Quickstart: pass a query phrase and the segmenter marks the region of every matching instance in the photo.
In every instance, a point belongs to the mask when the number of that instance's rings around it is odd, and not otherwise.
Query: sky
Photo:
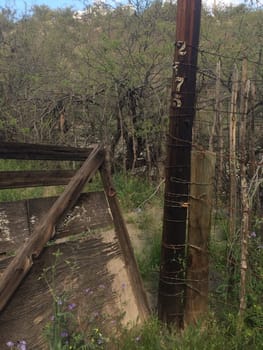
[[[75,10],[83,10],[87,5],[92,4],[93,0],[0,0],[0,7],[8,7],[17,11],[17,12],[24,13],[30,11],[30,8],[35,5],[46,5],[52,9],[70,7]],[[244,2],[244,0],[217,0],[217,2],[226,5],[231,5],[229,4],[237,5]],[[213,4],[214,0],[203,0],[203,3],[210,6]],[[118,2],[127,3],[127,0],[117,1]]]

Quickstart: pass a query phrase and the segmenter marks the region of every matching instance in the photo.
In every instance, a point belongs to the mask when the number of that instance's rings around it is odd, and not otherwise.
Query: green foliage
[[[248,241],[248,262],[246,292],[246,308],[243,322],[240,329],[238,313],[239,307],[240,279],[240,238],[238,237],[232,242],[228,242],[226,233],[224,231],[228,231],[226,217],[225,221],[221,216],[221,220],[217,220],[218,232],[212,238],[210,244],[210,308],[214,311],[219,324],[223,329],[233,349],[244,349],[248,348],[255,349],[260,349],[262,339],[263,317],[263,311],[262,307],[263,299],[262,268],[263,264],[262,247],[261,239],[258,236],[259,229],[255,224],[255,230],[249,234]],[[229,251],[232,255],[232,260],[234,264],[231,289],[231,301],[229,301],[228,289],[229,279],[229,268],[227,264],[229,261]],[[220,235],[220,228],[224,233]]]
[[[0,167],[1,171],[33,171],[37,170],[68,169],[74,169],[77,165],[69,161],[58,162],[50,161],[28,160],[2,159],[0,159]],[[21,200],[29,198],[37,198],[45,196],[54,196],[60,194],[63,190],[65,186],[50,186],[46,187],[42,186],[42,187],[23,188],[11,189],[5,189],[0,191],[0,201],[12,201]],[[99,182],[97,179],[91,184],[88,185],[95,190],[95,189],[100,187]]]
[[[149,183],[145,178],[129,174],[117,173],[119,174],[114,174],[113,178],[113,182],[117,192],[121,205],[125,210],[129,210],[138,208],[146,201],[150,198],[153,193],[154,193],[155,189],[154,185]],[[154,200],[160,201],[160,197],[158,197],[159,193],[151,199],[152,203]]]
[[[147,143],[155,162],[161,158],[160,147],[164,142],[166,132],[171,71],[175,27],[174,23],[176,7],[168,2],[162,7],[160,2],[134,1],[138,14],[130,16],[119,10],[104,15],[90,15],[86,21],[74,21],[71,9],[53,11],[45,6],[35,6],[31,14],[16,20],[14,11],[2,7],[0,15],[0,105],[1,111],[0,138],[15,140],[85,145],[95,142],[102,142],[111,145],[113,155],[117,157],[119,145],[123,136],[125,150],[132,158],[135,147],[137,157],[144,151]],[[221,241],[212,240],[210,246],[211,270],[215,277],[211,298],[211,309],[217,312],[206,323],[187,328],[182,335],[172,333],[153,319],[142,327],[124,331],[117,349],[140,349],[223,349],[226,345],[230,349],[262,349],[262,315],[263,275],[262,246],[258,237],[249,237],[249,267],[247,291],[247,308],[243,327],[237,332],[237,310],[238,306],[240,249],[238,240],[227,242],[228,226],[226,219],[216,223],[221,229]],[[203,128],[197,134],[206,144],[211,128],[211,119],[214,109],[214,89],[215,67],[218,60],[222,60],[221,91],[223,110],[227,110],[230,102],[231,79],[233,64],[240,66],[243,57],[248,56],[248,75],[256,85],[257,95],[255,117],[261,117],[262,111],[261,102],[263,73],[261,55],[263,36],[262,10],[243,6],[217,7],[212,14],[207,9],[203,9],[199,58],[198,100],[201,107],[205,104],[205,112],[199,111],[197,120]],[[125,174],[116,174],[113,179],[124,210],[139,209],[138,222],[141,231],[148,238],[144,256],[138,256],[139,265],[144,279],[158,268],[160,251],[160,226],[153,224],[152,216],[144,211],[145,204],[160,202],[158,196],[150,197],[156,189],[145,180]],[[54,295],[54,310],[57,322],[50,324],[49,339],[53,339],[53,348],[58,349],[68,345],[58,337],[68,322],[74,324],[73,318],[58,303],[58,296]],[[230,248],[236,261],[234,280],[234,298],[229,306],[226,302],[228,276],[226,267]],[[42,188],[21,190],[6,190],[0,192],[1,200],[12,200],[43,195]],[[85,348],[82,335],[72,331],[71,343],[72,349]],[[1,161],[0,165],[3,170],[31,169],[12,161]],[[65,115],[68,130],[64,133],[60,128],[59,123],[62,111]],[[94,190],[101,188],[100,180],[96,178],[87,188]],[[256,128],[255,146],[260,150],[260,128]],[[98,339],[100,331],[95,329],[90,339]],[[222,117],[226,123],[225,112]]]
[[[21,200],[29,198],[38,198],[42,196],[43,194],[43,187],[34,187],[36,188],[16,189],[9,189],[1,190],[0,193],[0,202],[5,202],[12,201]]]
[[[172,329],[169,330],[154,318],[150,320],[141,327],[123,331],[116,349],[135,350],[208,350],[222,350],[227,344],[227,348],[231,350],[240,350],[251,349],[260,350],[262,346],[262,335],[252,328],[243,328],[238,334],[236,331],[236,317],[232,314],[228,314],[228,323],[218,322],[212,315],[198,324],[192,326],[188,326],[181,334]]]
[[[148,1],[141,3],[134,1],[135,7],[139,8],[137,15],[129,15],[119,7],[105,15],[89,14],[84,21],[76,21],[70,9],[52,11],[46,6],[34,6],[30,14],[15,21],[11,11],[2,8],[0,19],[2,40],[0,40],[0,100],[1,112],[0,133],[7,139],[27,140],[41,142],[61,143],[82,145],[97,142],[103,142],[111,146],[112,153],[115,158],[122,135],[124,141],[123,158],[132,158],[134,150],[137,157],[146,150],[146,142],[153,155],[150,163],[156,164],[162,156],[160,149],[166,136],[169,95],[175,26],[176,5],[172,4]],[[255,79],[255,61],[257,77],[255,81],[259,97],[261,92],[262,65],[260,61],[262,42],[262,11],[243,6],[217,7],[213,14],[204,7],[202,14],[199,63],[198,101],[213,111],[199,112],[199,118],[205,125],[199,135],[206,144],[210,129],[210,125],[214,107],[213,102],[215,69],[218,59],[222,58],[222,91],[224,111],[229,103],[230,80],[234,62],[240,66],[243,55],[248,57],[249,78]],[[59,126],[60,111],[64,111],[67,127],[64,135]],[[261,107],[255,113],[260,114]]]
[[[247,307],[245,319],[245,324],[257,331],[262,333],[263,325],[263,282],[262,278],[263,274],[263,247],[262,242],[260,238],[257,233],[259,231],[253,231],[250,235],[249,241],[248,260],[248,266],[249,268],[248,273],[247,296]]]
[[[92,178],[92,181],[86,184],[83,191],[84,192],[102,191],[103,189],[103,187],[100,175],[98,171]]]
[[[157,221],[153,216],[153,214],[143,210],[138,215],[138,220],[137,224],[142,236],[144,240],[143,246],[144,244],[143,254],[137,254],[137,260],[139,269],[144,280],[156,280],[156,275],[159,271],[160,260],[161,250],[161,221]]]

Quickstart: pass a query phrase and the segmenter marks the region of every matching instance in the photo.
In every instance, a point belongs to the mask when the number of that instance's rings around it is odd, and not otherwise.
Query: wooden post
[[[256,95],[256,88],[255,83],[251,83],[251,112],[249,120],[248,130],[249,134],[248,141],[248,147],[249,167],[249,173],[251,179],[254,176],[256,169],[255,144],[255,115]]]
[[[221,63],[219,60],[216,67],[216,83],[215,104],[215,110],[216,110],[218,130],[217,129],[218,143],[218,164],[217,185],[217,189],[218,193],[222,193],[223,185],[222,181],[223,177],[224,159],[224,149],[223,128],[223,123],[222,119],[223,115],[221,112],[222,106],[221,98],[222,99],[221,91],[220,86],[221,88]]]
[[[158,301],[158,313],[160,320],[170,324],[176,324],[178,328],[183,328],[183,322],[185,290],[185,262],[188,202],[189,198],[190,171],[192,138],[192,130],[195,112],[195,95],[196,77],[201,11],[201,0],[178,0],[176,23],[176,37],[171,96],[169,130],[167,140],[166,180],[165,189],[163,230]]]
[[[136,299],[137,305],[142,321],[146,320],[150,314],[150,309],[147,298],[137,264],[128,232],[124,219],[122,215],[117,197],[117,194],[113,186],[110,174],[109,167],[109,162],[105,162],[100,171],[105,193],[107,197],[113,220],[116,234],[122,250],[126,268],[131,284],[132,289]]]
[[[240,325],[242,324],[245,308],[246,310],[246,281],[248,264],[247,261],[248,249],[249,221],[250,208],[248,195],[247,170],[246,162],[247,156],[246,144],[247,138],[247,123],[248,101],[250,89],[250,82],[247,78],[247,60],[244,60],[242,67],[242,78],[241,101],[241,119],[240,142],[240,167],[241,189],[241,208],[242,210],[241,215],[242,219],[241,232],[241,246],[240,281],[240,296],[239,315]]]
[[[229,213],[229,238],[232,240],[234,237],[236,230],[237,201],[237,161],[236,154],[237,120],[237,106],[238,88],[239,84],[238,79],[239,79],[237,66],[235,64],[232,79],[232,87],[231,104],[231,108],[229,122],[229,160],[230,182],[230,190]]]
[[[219,137],[218,133],[220,121],[220,97],[221,99],[220,92],[220,87],[221,83],[220,79],[221,71],[221,64],[220,59],[217,63],[216,70],[216,76],[215,95],[215,104],[214,106],[215,110],[212,128],[209,140],[209,151],[213,152],[214,150],[214,139],[216,135]]]
[[[34,258],[38,257],[44,248],[45,244],[55,235],[55,227],[57,223],[64,215],[66,211],[72,208],[79,196],[86,182],[89,181],[104,161],[104,152],[102,152],[101,147],[97,146],[91,153],[88,158],[69,183],[60,197],[56,201],[44,217],[39,222],[30,237],[18,251],[16,255],[3,274],[0,281],[0,311],[3,309],[19,285],[30,269],[34,262]]]
[[[234,279],[235,264],[235,260],[232,249],[232,243],[235,237],[236,231],[237,207],[237,167],[236,146],[237,130],[236,132],[237,124],[237,102],[239,83],[238,79],[239,79],[237,66],[235,64],[232,79],[232,90],[230,111],[229,122],[229,180],[230,184],[229,207],[229,234],[228,239],[230,246],[228,254],[228,259],[227,263],[228,271],[228,279],[227,298],[229,302],[231,302]]]
[[[187,269],[186,276],[186,293],[185,316],[185,324],[195,322],[208,311],[208,292],[209,270],[209,257],[208,248],[211,226],[211,220],[213,197],[213,187],[215,172],[215,165],[216,157],[215,153],[198,151],[192,151],[191,168],[191,179],[190,202],[189,214],[188,237]]]

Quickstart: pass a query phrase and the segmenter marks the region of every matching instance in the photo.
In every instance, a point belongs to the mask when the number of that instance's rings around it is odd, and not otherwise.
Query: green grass
[[[73,169],[73,163],[68,161],[60,162],[49,161],[31,160],[17,160],[9,159],[5,160],[1,159],[0,162],[0,171],[12,171],[41,170],[46,169],[50,170],[55,169]],[[8,189],[0,190],[0,202],[15,201],[30,198],[36,198],[49,195],[56,195],[60,194],[63,190],[64,186],[52,186],[46,187],[41,186],[41,187],[22,188],[14,189]]]
[[[174,329],[169,329],[160,323],[156,318],[152,318],[142,326],[124,330],[114,349],[123,350],[196,350],[222,350],[226,348],[229,350],[258,350],[262,349],[262,343],[263,337],[258,330],[247,327],[242,328],[239,332],[236,332],[236,319],[234,315],[229,314],[228,323],[218,322],[212,314],[198,324],[189,326],[182,332],[178,332]]]
[[[150,290],[155,294],[157,287],[159,271],[161,244],[161,239],[162,223],[160,215],[155,215],[155,213],[151,213],[150,208],[157,208],[158,211],[162,212],[162,206],[163,196],[162,189],[156,192],[156,185],[150,183],[145,179],[125,174],[115,174],[113,180],[115,186],[117,191],[120,203],[124,211],[132,211],[135,213],[135,217],[128,219],[132,223],[138,227],[143,243],[143,254],[136,252],[136,258],[141,275]]]
[[[16,201],[28,198],[35,198],[42,197],[43,195],[44,188],[42,187],[36,187],[34,188],[12,189],[8,189],[2,190],[0,192],[0,202]]]
[[[143,254],[138,254],[137,258],[139,269],[143,278],[143,279],[147,280],[151,279],[151,275],[159,271],[160,258],[161,250],[161,223],[154,217],[152,213],[147,213],[147,211],[143,211],[138,214],[138,218],[137,225],[141,232],[141,234],[145,239],[144,243]]]
[[[149,184],[147,180],[141,177],[138,177],[127,174],[114,174],[113,178],[113,182],[117,192],[120,203],[123,209],[127,211],[144,206],[145,203],[149,204],[158,203],[162,200],[159,191],[156,195],[152,196],[156,188],[153,184]]]
[[[119,329],[118,336],[104,335],[110,339],[97,348],[108,350],[217,350],[223,350],[226,346],[228,350],[261,350],[263,342],[263,265],[262,244],[259,237],[251,238],[249,242],[249,266],[247,286],[247,308],[242,326],[238,328],[237,320],[238,313],[240,246],[235,241],[234,254],[237,259],[234,300],[231,301],[231,306],[226,300],[226,292],[228,279],[226,265],[229,244],[227,240],[227,218],[221,217],[216,220],[216,229],[210,243],[210,271],[215,272],[216,278],[216,285],[210,294],[210,315],[198,324],[187,327],[183,332],[178,332],[163,325],[154,317],[142,325],[127,329]],[[136,213],[132,217],[132,224],[137,225],[145,244],[142,253],[138,252],[136,257],[143,280],[153,293],[157,293],[158,283],[158,273],[160,261],[162,221],[153,209],[162,212],[162,191],[155,193],[156,187],[143,179],[121,174],[115,174],[113,180],[121,205],[125,211]],[[0,191],[0,201],[8,201],[43,196],[45,188],[41,187]],[[0,161],[1,170],[26,170],[35,169],[30,162],[6,161]],[[98,173],[85,189],[89,191],[97,191],[103,188]],[[83,343],[85,335],[74,333],[73,341],[77,344]],[[96,349],[90,345],[84,344],[83,349]],[[55,187],[54,191],[61,191],[62,187]],[[73,345],[75,350],[81,349],[78,345]],[[63,349],[70,350],[65,345]],[[257,233],[256,224],[254,229]]]

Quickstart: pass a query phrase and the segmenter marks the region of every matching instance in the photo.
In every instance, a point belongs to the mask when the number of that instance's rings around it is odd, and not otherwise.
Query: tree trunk
[[[249,173],[251,179],[255,173],[256,169],[255,147],[255,113],[256,93],[256,87],[254,83],[251,83],[251,112],[248,125],[249,136],[248,137],[248,146],[249,166]]]
[[[235,64],[232,79],[232,86],[231,105],[231,109],[229,123],[229,167],[230,187],[229,210],[229,236],[228,238],[230,246],[227,263],[228,267],[229,278],[228,282],[227,299],[230,301],[232,298],[232,294],[234,281],[235,263],[235,259],[233,254],[232,245],[235,238],[236,230],[237,206],[237,169],[236,146],[236,138],[237,133],[236,129],[237,121],[237,111],[238,83],[238,72],[237,67]]]
[[[221,84],[221,63],[220,60],[217,64],[216,73],[216,98],[215,105],[217,117],[218,129],[218,152],[219,156],[218,163],[218,170],[217,183],[218,193],[222,194],[223,185],[222,178],[223,180],[224,159],[224,148],[223,129],[223,125],[222,120],[223,114],[221,114],[222,105],[221,100],[220,88]]]

